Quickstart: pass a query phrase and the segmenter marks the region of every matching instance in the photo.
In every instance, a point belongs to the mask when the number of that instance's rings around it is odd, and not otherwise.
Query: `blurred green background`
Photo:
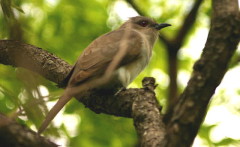
[[[100,35],[117,28],[121,24],[130,17],[138,15],[137,13],[127,1],[121,0],[73,0],[69,1],[59,0],[1,0],[0,21],[0,39],[16,39],[42,48],[73,64],[86,46],[93,40]],[[44,133],[53,141],[64,146],[79,147],[130,147],[137,146],[137,136],[131,119],[117,117],[101,114],[95,114],[73,99],[55,119],[52,126]],[[16,119],[18,122],[28,126],[34,130],[39,127],[47,111],[61,94],[63,90],[56,87],[57,86],[53,83],[36,74],[21,68],[14,68],[10,66],[0,65],[0,112]],[[230,70],[217,90],[209,108],[209,112],[194,143],[194,147],[205,146],[227,146],[231,147],[236,146],[240,146],[240,116],[239,112],[240,100],[240,81],[239,53],[239,49],[234,57]],[[180,92],[184,89],[190,76],[194,62],[199,58],[207,37],[210,22],[211,6],[211,0],[204,1],[199,10],[196,22],[184,42],[178,54],[178,88]],[[166,1],[160,0],[135,0],[134,2],[143,13],[153,18],[158,22],[167,22],[173,26],[161,31],[167,38],[173,38],[181,25],[184,18],[188,13],[193,5],[194,1],[190,0],[180,1],[170,0]],[[153,56],[150,64],[137,78],[129,87],[141,87],[141,79],[146,76],[152,76],[156,78],[158,86],[156,90],[157,96],[161,104],[165,107],[169,84],[167,56],[166,48],[161,41],[157,41],[153,52]]]

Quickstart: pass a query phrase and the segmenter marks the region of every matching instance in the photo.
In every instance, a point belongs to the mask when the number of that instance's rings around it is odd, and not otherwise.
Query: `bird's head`
[[[136,16],[131,18],[123,24],[120,28],[133,29],[137,31],[146,35],[154,40],[157,38],[160,29],[164,28],[172,25],[165,23],[158,23],[152,19],[147,17],[141,16]]]
[[[157,32],[163,28],[164,28],[172,25],[165,23],[160,23],[160,24],[155,21],[152,19],[147,17],[141,16],[135,16],[137,17],[132,17],[121,26],[120,28],[131,28],[142,31],[143,30],[150,30],[155,31]]]

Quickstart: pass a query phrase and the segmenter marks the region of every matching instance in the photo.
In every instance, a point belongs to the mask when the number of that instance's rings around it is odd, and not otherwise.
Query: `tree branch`
[[[5,40],[0,40],[0,63],[7,65],[11,65],[15,67],[22,67],[38,73],[43,76],[43,77],[60,85],[71,69],[71,66],[67,63],[54,55],[40,48],[30,45],[22,43],[17,41]],[[131,117],[131,109],[134,98],[139,94],[139,89],[127,89],[129,90],[124,90],[120,92],[117,96],[113,96],[113,94],[108,92],[104,92],[96,90],[92,90],[84,92],[78,95],[77,98],[80,101],[87,107],[97,113],[105,113],[114,115],[118,116]]]
[[[137,13],[142,16],[146,16],[147,15],[143,13],[145,12],[141,11],[141,10],[134,2],[133,0],[126,0],[126,2],[128,2]]]
[[[58,84],[60,84],[70,71],[72,67],[68,63],[52,54],[46,51],[32,45],[26,44],[18,41],[6,40],[0,40],[0,63],[3,64],[7,65],[11,65],[15,67],[22,67],[38,73],[47,79],[54,82]]]
[[[0,146],[3,147],[17,147],[21,146],[28,147],[55,147],[59,146],[51,142],[43,137],[40,136],[31,130],[11,120],[5,116],[1,114],[0,115]]]
[[[166,111],[172,111],[173,106],[176,102],[178,97],[178,93],[177,76],[178,61],[177,56],[178,52],[182,46],[185,39],[187,35],[193,26],[196,20],[199,8],[203,0],[196,0],[190,11],[183,21],[181,26],[175,38],[171,40],[167,40],[167,39],[160,35],[160,37],[165,44],[167,48],[168,56],[168,60],[169,68],[168,70],[170,82],[169,86],[168,105],[168,110]]]
[[[205,116],[209,102],[217,86],[218,86],[227,70],[227,67],[230,60],[235,51],[240,40],[240,18],[238,4],[238,0],[213,0],[213,11],[210,30],[206,45],[203,51],[201,58],[195,63],[193,72],[190,80],[186,88],[183,93],[180,97],[178,102],[174,105],[174,109],[172,113],[167,117],[171,118],[167,123],[167,146],[180,146],[191,146],[192,143]]]
[[[160,114],[160,107],[156,99],[154,91],[155,85],[155,80],[152,78],[145,78],[143,84],[144,88],[138,89],[134,88],[121,91],[116,95],[108,91],[104,91],[95,89],[83,92],[75,97],[87,107],[93,111],[97,113],[104,113],[114,115],[116,116],[131,117],[133,116],[136,128],[137,131],[142,141],[141,144],[157,144],[161,143],[164,138],[165,134],[165,126],[162,121],[162,118]],[[69,67],[71,67],[67,63],[51,54],[39,48],[19,42],[2,40],[0,43],[0,54],[3,56],[0,56],[0,63],[4,63],[6,65],[11,65],[23,67],[41,74],[46,78],[49,79],[58,84],[62,83],[59,79],[63,79],[61,74],[65,74],[65,72],[59,73],[59,68],[61,68],[63,72],[65,68],[69,72]],[[13,52],[16,51],[16,48],[22,50],[21,53],[19,50],[17,55],[18,60],[13,58],[17,56]],[[45,64],[52,60],[51,64]],[[51,73],[56,74],[52,77]],[[155,141],[156,138],[161,138],[159,139]],[[58,62],[54,62],[55,59]],[[65,66],[62,66],[63,62]],[[43,68],[42,65],[46,65]],[[151,111],[151,115],[147,115],[150,113]],[[17,62],[20,60],[22,62]],[[55,67],[54,69],[51,67]],[[147,128],[144,126],[148,126]]]
[[[137,133],[140,139],[140,146],[145,147],[150,147],[161,146],[164,144],[165,134],[166,136],[165,124],[163,123],[161,113],[160,115],[161,108],[158,103],[155,96],[154,90],[156,86],[155,85],[155,79],[151,78],[144,78],[143,83],[144,89],[140,90],[138,96],[135,100],[132,106],[132,111],[133,111],[132,115]]]
[[[178,49],[180,49],[182,45],[184,40],[196,21],[197,15],[199,13],[197,13],[203,0],[196,0],[191,10],[185,18],[176,36],[173,40],[172,42],[171,40],[171,45],[174,45],[174,49],[180,50]],[[173,49],[172,46],[171,49]]]
[[[212,23],[206,46],[200,60],[195,65],[192,77],[183,93],[180,97],[179,101],[174,105],[174,109],[164,118],[169,118],[166,122],[166,128],[162,122],[158,104],[157,105],[156,100],[152,99],[155,95],[151,90],[152,88],[148,86],[142,89],[130,89],[121,91],[118,95],[114,96],[111,94],[105,94],[105,92],[94,90],[83,93],[77,97],[79,101],[83,102],[89,108],[98,113],[104,113],[128,117],[134,116],[135,123],[136,128],[139,135],[144,142],[140,143],[144,145],[155,138],[160,139],[162,142],[156,142],[157,145],[166,146],[190,146],[192,143],[202,122],[206,112],[208,103],[216,88],[221,81],[226,71],[229,61],[237,47],[237,45],[240,39],[240,21],[239,10],[237,0],[213,0],[213,10]],[[0,43],[0,63],[7,65],[12,65],[16,67],[23,67],[36,72],[48,79],[59,84],[60,84],[70,71],[71,67],[66,62],[47,52],[39,48],[19,42],[2,40]],[[153,122],[153,129],[144,127],[148,121]],[[141,103],[142,107],[138,105]],[[148,107],[151,106],[156,109]],[[146,112],[152,112],[147,114]]]

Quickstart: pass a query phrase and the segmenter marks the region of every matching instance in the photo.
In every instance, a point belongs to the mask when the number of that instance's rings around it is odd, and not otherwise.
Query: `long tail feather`
[[[40,127],[38,131],[38,134],[40,134],[47,128],[50,123],[55,117],[58,113],[65,105],[65,104],[71,100],[71,96],[68,95],[66,91],[64,93],[53,107],[49,112],[46,117],[44,121]]]

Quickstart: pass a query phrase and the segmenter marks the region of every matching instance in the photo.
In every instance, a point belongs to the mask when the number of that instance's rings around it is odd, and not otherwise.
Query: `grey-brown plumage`
[[[66,89],[63,95],[54,106],[50,111],[43,123],[38,132],[39,133],[43,132],[48,125],[55,116],[62,108],[72,97],[76,95],[76,89],[74,93],[72,88],[79,87],[77,93],[82,93],[80,92],[87,89],[80,85],[83,85],[89,81],[93,81],[102,77],[116,56],[120,56],[119,51],[123,50],[126,52],[122,52],[123,57],[110,74],[110,78],[104,82],[105,88],[109,88],[109,90],[116,88],[112,86],[125,87],[134,80],[139,73],[144,69],[149,62],[152,53],[152,49],[155,42],[158,37],[158,30],[165,27],[170,26],[169,24],[158,24],[153,20],[149,18],[141,16],[130,18],[127,22],[126,22],[118,29],[103,35],[99,37],[90,44],[84,51],[80,56],[73,69],[68,76]],[[92,85],[91,88],[98,88],[102,86],[100,85],[96,86]]]

